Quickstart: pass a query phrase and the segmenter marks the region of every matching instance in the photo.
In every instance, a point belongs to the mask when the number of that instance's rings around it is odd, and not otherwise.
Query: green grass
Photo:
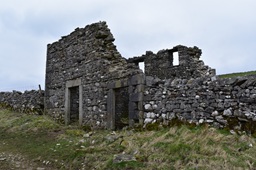
[[[229,78],[242,77],[252,75],[256,75],[256,71],[249,71],[247,72],[240,72],[236,73],[224,74],[218,76],[221,78]]]
[[[19,153],[38,166],[47,167],[47,169],[110,169],[179,169],[251,169],[256,168],[256,139],[252,137],[244,135],[231,135],[228,131],[220,130],[205,126],[193,126],[183,125],[161,128],[156,128],[159,130],[154,130],[153,126],[145,130],[140,129],[140,131],[132,130],[119,131],[113,132],[104,130],[90,131],[86,128],[73,126],[62,126],[56,123],[46,116],[23,115],[5,110],[0,110],[0,153],[5,152],[14,154]],[[133,155],[136,160],[115,163],[114,158],[116,154],[126,154]],[[0,164],[0,169],[3,167],[10,167],[6,161]],[[116,137],[115,140],[110,140],[109,137]]]

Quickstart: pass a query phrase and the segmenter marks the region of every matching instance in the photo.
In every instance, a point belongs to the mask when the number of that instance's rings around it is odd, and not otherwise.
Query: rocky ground
[[[1,152],[0,155],[0,169],[3,170],[43,170],[50,169],[45,167],[39,166],[38,166],[36,162],[31,161],[22,156],[23,155],[10,153],[5,152]]]
[[[46,116],[26,115],[0,109],[0,170],[53,170],[57,169],[68,170],[80,170],[97,169],[101,170],[140,169],[142,170],[153,169],[247,169],[256,170],[256,160],[255,156],[256,150],[256,140],[255,136],[249,135],[244,132],[242,133],[225,129],[220,130],[207,126],[194,126],[190,124],[184,125],[176,125],[172,127],[164,127],[157,124],[143,128],[130,129],[126,129],[119,131],[112,131],[100,130],[94,131],[74,126],[63,126],[58,124]]]

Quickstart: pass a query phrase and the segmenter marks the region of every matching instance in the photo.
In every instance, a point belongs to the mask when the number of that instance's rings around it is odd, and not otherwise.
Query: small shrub
[[[82,136],[84,135],[84,131],[79,129],[67,129],[65,132],[66,135],[71,136],[77,137]]]
[[[81,129],[87,132],[92,130],[90,126],[86,125],[82,125],[84,126],[81,126]]]
[[[150,123],[146,125],[145,128],[147,130],[151,131],[155,130],[159,130],[160,126],[159,128],[159,123]]]

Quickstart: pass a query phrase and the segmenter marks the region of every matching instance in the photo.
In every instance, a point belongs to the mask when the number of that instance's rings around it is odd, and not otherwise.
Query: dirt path
[[[25,159],[22,155],[18,154],[14,154],[5,152],[0,152],[0,169],[3,170],[48,170],[52,168],[46,167],[42,167],[38,166],[36,162]]]

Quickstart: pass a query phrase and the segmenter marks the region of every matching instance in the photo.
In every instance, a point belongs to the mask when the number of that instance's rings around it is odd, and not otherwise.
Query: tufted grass
[[[207,126],[202,126],[176,125],[172,127],[162,127],[154,130],[155,124],[146,130],[141,129],[137,130],[126,130],[113,132],[105,130],[91,131],[86,130],[82,127],[72,126],[63,126],[56,123],[46,116],[37,116],[21,114],[4,110],[0,110],[0,152],[9,152],[13,154],[17,153],[21,154],[31,161],[39,166],[45,166],[49,169],[117,169],[199,169],[256,169],[256,138],[248,136],[244,134],[240,135],[231,135],[228,131],[215,129]],[[133,155],[137,160],[114,163],[114,155],[123,153]],[[113,140],[106,139],[107,136],[118,137]],[[0,170],[7,162],[0,163]]]

